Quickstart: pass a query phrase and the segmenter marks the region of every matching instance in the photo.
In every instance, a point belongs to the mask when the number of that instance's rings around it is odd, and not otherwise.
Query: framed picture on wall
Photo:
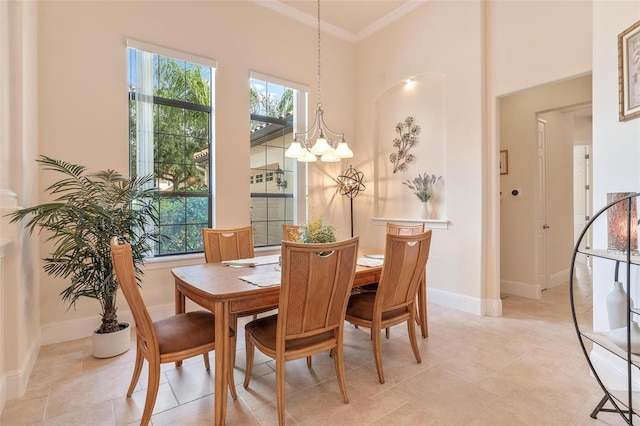
[[[619,78],[619,121],[625,121],[636,118],[640,116],[640,20],[618,35],[618,56]]]
[[[499,166],[500,174],[503,175],[508,174],[508,151],[506,150],[501,150],[500,153],[500,157]]]

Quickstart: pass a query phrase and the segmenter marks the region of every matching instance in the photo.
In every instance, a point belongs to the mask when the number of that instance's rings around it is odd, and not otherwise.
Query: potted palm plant
[[[114,170],[89,172],[82,166],[42,156],[36,160],[44,170],[53,171],[63,175],[60,179],[47,188],[46,192],[52,197],[53,201],[18,210],[10,214],[11,222],[27,220],[25,225],[31,235],[36,228],[47,233],[47,241],[53,241],[53,251],[44,260],[43,270],[51,276],[71,279],[69,285],[61,292],[62,300],[73,307],[80,297],[94,298],[100,303],[102,322],[99,328],[94,331],[94,356],[102,358],[113,356],[126,351],[130,345],[130,330],[127,324],[119,323],[117,318],[116,298],[118,287],[110,256],[110,240],[112,236],[122,236],[130,242],[137,276],[142,274],[140,266],[150,249],[150,245],[157,240],[153,225],[157,223],[152,176],[126,178]],[[122,330],[121,342],[112,337]]]

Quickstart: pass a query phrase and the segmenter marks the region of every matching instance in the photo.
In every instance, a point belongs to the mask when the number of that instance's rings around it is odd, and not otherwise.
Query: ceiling
[[[427,0],[324,0],[320,4],[321,30],[351,42],[357,42],[394,21],[425,2]],[[315,0],[253,0],[258,4],[276,11],[282,14],[312,26],[317,26],[318,4]]]

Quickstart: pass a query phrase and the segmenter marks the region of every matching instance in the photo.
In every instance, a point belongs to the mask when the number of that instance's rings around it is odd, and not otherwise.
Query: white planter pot
[[[119,323],[120,330],[112,333],[97,333],[98,329],[94,330],[93,337],[93,355],[97,358],[107,358],[116,356],[125,352],[131,347],[131,328],[128,323]]]

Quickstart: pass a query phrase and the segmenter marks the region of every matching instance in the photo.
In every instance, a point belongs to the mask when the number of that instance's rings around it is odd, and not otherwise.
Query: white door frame
[[[546,222],[547,218],[546,199],[546,128],[547,122],[538,116],[537,121],[537,153],[536,157],[537,163],[536,213],[536,286],[538,290],[538,299],[540,296],[540,292],[548,287],[549,279],[547,254],[546,237],[549,227]]]

